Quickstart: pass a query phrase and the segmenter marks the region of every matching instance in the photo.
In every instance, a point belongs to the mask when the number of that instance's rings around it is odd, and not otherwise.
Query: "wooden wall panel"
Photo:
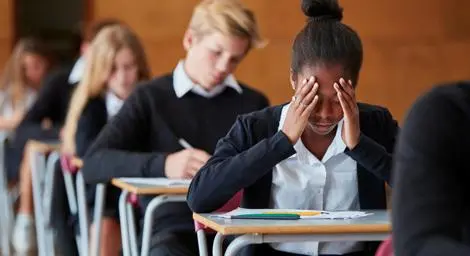
[[[358,96],[360,100],[389,107],[396,118],[402,120],[411,103],[423,92],[435,84],[443,81],[468,78],[470,71],[467,57],[470,52],[470,17],[466,13],[470,8],[470,1],[450,0],[417,0],[413,1],[401,0],[339,0],[344,9],[345,22],[357,30],[362,38],[365,51],[365,59],[358,89]],[[246,4],[255,11],[263,34],[270,42],[266,48],[252,51],[236,72],[236,77],[266,93],[274,104],[289,100],[292,92],[288,80],[291,45],[294,37],[304,24],[305,18],[300,10],[300,1],[284,0],[244,0]],[[92,20],[108,17],[118,17],[134,28],[144,42],[154,74],[157,75],[171,71],[178,59],[185,57],[181,44],[181,39],[188,22],[193,6],[199,1],[195,0],[174,0],[170,1],[156,0],[99,0],[91,2]]]
[[[13,12],[13,0],[0,0],[0,72],[2,71],[6,61],[7,61],[10,54],[11,48],[11,44],[13,40],[13,31],[14,27],[12,14]]]

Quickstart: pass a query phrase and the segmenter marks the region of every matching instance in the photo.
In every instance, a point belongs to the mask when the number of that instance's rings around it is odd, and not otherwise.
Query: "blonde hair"
[[[262,39],[259,30],[254,13],[243,5],[239,0],[205,0],[195,7],[189,26],[196,34],[202,36],[216,31],[228,36],[235,36],[250,39],[250,47],[261,48],[266,45],[266,41]]]
[[[86,57],[86,64],[83,76],[72,96],[63,131],[62,144],[62,150],[66,153],[75,154],[76,149],[75,136],[77,128],[77,124],[81,114],[89,100],[100,96],[104,93],[107,87],[106,81],[109,76],[114,64],[114,60],[116,55],[121,49],[128,48],[133,52],[138,69],[138,81],[149,80],[149,69],[144,49],[136,35],[131,29],[121,25],[113,25],[103,29],[97,35],[90,45]]]
[[[0,79],[0,89],[8,94],[11,99],[13,108],[20,107],[18,104],[23,101],[28,84],[23,65],[23,59],[28,54],[33,54],[43,58],[49,67],[50,65],[49,53],[44,43],[37,39],[31,38],[22,38],[17,43],[12,53],[10,58],[6,64],[4,71]]]

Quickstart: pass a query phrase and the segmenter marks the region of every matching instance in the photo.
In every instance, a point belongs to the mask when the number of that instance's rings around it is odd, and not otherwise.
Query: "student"
[[[36,101],[31,107],[18,127],[15,132],[15,139],[12,144],[7,161],[7,167],[10,172],[20,173],[20,196],[17,216],[13,232],[12,244],[17,252],[22,253],[28,252],[32,250],[36,247],[36,241],[34,227],[32,185],[29,160],[27,149],[25,149],[26,142],[30,139],[46,140],[50,141],[59,139],[59,133],[64,123],[69,102],[72,93],[76,85],[80,80],[82,76],[84,67],[84,57],[79,57],[73,68],[63,67],[49,75],[44,81],[44,85],[39,92]],[[81,49],[83,56],[86,52],[90,43],[100,30],[110,25],[118,24],[120,22],[110,19],[101,21],[93,25],[85,34]],[[61,216],[54,219],[54,226],[60,227],[65,225],[59,224],[68,222],[61,214],[65,214],[68,209],[65,197],[61,200],[53,200],[54,208],[54,215]],[[56,184],[55,188],[58,192],[54,191],[54,196],[59,195],[65,195],[65,189],[62,181],[58,178],[62,185]],[[70,234],[68,229],[64,235],[58,235],[57,237],[62,238]],[[64,209],[59,211],[57,208]],[[49,124],[44,126],[45,122]]]
[[[342,10],[336,1],[322,0],[302,0],[302,10],[308,17],[307,23],[296,37],[293,44],[290,79],[295,95],[290,103],[269,108],[239,117],[230,131],[218,144],[213,156],[192,180],[188,196],[188,204],[194,212],[211,212],[219,208],[240,190],[244,190],[242,207],[255,208],[337,210],[386,209],[385,182],[390,182],[391,155],[398,127],[388,110],[382,107],[355,102],[355,92],[363,56],[361,40],[354,30],[341,22]],[[377,244],[350,242],[319,243],[315,242],[293,242],[251,246],[246,253],[252,255],[369,255],[375,251]]]
[[[425,94],[416,101],[407,115],[397,144],[394,162],[394,183],[392,220],[393,226],[393,241],[395,249],[395,255],[404,256],[432,256],[443,255],[462,256],[470,255],[470,189],[468,183],[470,176],[468,169],[468,159],[470,138],[467,133],[470,129],[470,82],[462,81],[438,86]]]
[[[71,95],[76,85],[80,80],[82,76],[85,63],[84,56],[90,43],[102,28],[110,25],[119,24],[119,21],[112,19],[106,19],[92,25],[84,34],[84,40],[81,46],[81,55],[77,60],[72,68],[68,67],[62,67],[47,77],[43,87],[39,93],[37,100],[25,117],[16,132],[20,137],[24,137],[26,140],[32,137],[38,137],[46,139],[58,139],[59,132],[65,120],[66,113]],[[52,126],[47,129],[42,129],[42,124],[47,118]]]
[[[0,130],[2,135],[2,139],[8,136],[17,126],[36,99],[37,93],[42,84],[42,81],[46,75],[51,65],[51,56],[45,44],[38,39],[34,38],[23,38],[17,43],[0,79]]]
[[[121,110],[112,121],[107,124],[85,156],[82,172],[87,183],[109,182],[113,177],[148,177],[191,178],[207,160],[213,152],[217,142],[227,132],[237,115],[268,107],[268,101],[262,94],[237,81],[232,74],[238,65],[251,49],[258,46],[262,43],[253,13],[238,1],[233,0],[203,1],[196,6],[188,28],[183,39],[183,45],[186,51],[186,58],[178,63],[172,74],[168,74],[150,81],[137,89],[124,104]],[[197,239],[194,230],[192,214],[185,202],[163,204],[155,214],[150,255],[198,255]],[[179,144],[179,139],[183,139],[194,148],[186,149]]]
[[[92,43],[89,50],[83,77],[72,97],[63,132],[62,153],[82,157],[95,138],[110,118],[117,114],[125,100],[132,92],[137,82],[149,79],[149,69],[143,48],[136,35],[129,29],[119,25],[114,25],[103,29]],[[101,250],[100,255],[119,255],[121,241],[118,213],[118,198],[120,194],[120,190],[112,186],[107,186],[104,216],[102,222],[101,243]],[[88,191],[91,207],[94,206],[94,185]]]

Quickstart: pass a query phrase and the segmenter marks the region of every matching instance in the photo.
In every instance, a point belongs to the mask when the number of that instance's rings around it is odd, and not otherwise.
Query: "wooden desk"
[[[221,245],[224,235],[240,235],[229,246],[225,255],[236,255],[241,248],[250,244],[289,242],[312,241],[380,241],[388,237],[391,231],[390,217],[388,211],[367,211],[375,214],[356,219],[336,220],[315,219],[289,220],[257,220],[227,219],[212,217],[210,216],[214,214],[194,214],[193,219],[218,232],[216,239],[214,242],[213,255],[222,255]]]
[[[43,142],[35,140],[29,140],[26,145],[27,150],[36,152],[44,154],[54,151],[59,151],[60,149],[60,143],[58,142]]]
[[[181,195],[186,195],[188,191],[189,186],[180,186],[182,185],[174,186],[158,186],[147,184],[138,183],[126,182],[118,178],[114,178],[116,179],[112,179],[112,184],[117,187],[118,187],[122,190],[127,190],[127,191],[136,195],[158,195],[162,194]]]
[[[71,164],[79,169],[81,169],[83,166],[83,160],[79,158],[75,157],[73,157],[71,161]]]
[[[54,242],[53,231],[51,227],[51,217],[52,191],[54,184],[55,165],[59,158],[60,143],[56,141],[46,142],[34,140],[29,140],[25,146],[25,156],[29,162],[31,173],[33,196],[33,202],[37,237],[38,251],[39,256],[53,255]]]
[[[138,254],[137,245],[137,237],[135,232],[134,217],[132,206],[132,203],[128,201],[130,195],[154,195],[155,197],[151,200],[146,209],[144,218],[141,253],[142,256],[147,256],[150,248],[150,241],[151,229],[153,221],[153,212],[161,205],[168,202],[186,202],[186,196],[189,186],[184,185],[168,186],[161,186],[139,183],[126,182],[118,178],[112,179],[112,184],[118,187],[122,190],[119,200],[119,209],[121,229],[123,252],[124,256]]]

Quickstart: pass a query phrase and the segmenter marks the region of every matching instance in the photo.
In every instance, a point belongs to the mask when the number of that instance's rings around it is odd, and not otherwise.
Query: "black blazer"
[[[392,204],[393,241],[396,255],[405,256],[465,256],[470,255],[470,174],[469,170],[470,140],[469,132],[470,128],[470,81],[458,81],[440,85],[427,92],[417,99],[408,112],[396,148],[394,159],[394,179],[396,185],[394,189]]]
[[[240,190],[244,189],[244,194],[241,206],[247,208],[269,208],[272,179],[272,169],[277,164],[295,153],[293,146],[283,132],[278,130],[282,106],[277,106],[239,117],[227,136],[220,140],[213,156],[194,178],[190,187],[187,200],[190,207],[194,212],[211,212],[219,208]],[[386,209],[386,195],[384,181],[390,184],[392,157],[396,136],[399,129],[397,123],[386,108],[359,103],[361,135],[359,143],[352,151],[346,150],[346,153],[358,163],[358,182],[359,198],[361,209]],[[252,246],[247,254],[267,252],[267,246]],[[368,250],[375,251],[376,243]]]
[[[40,90],[37,99],[16,129],[15,128],[14,138],[10,143],[7,154],[6,165],[7,171],[14,180],[18,175],[18,170],[23,157],[24,148],[28,140],[33,139],[44,141],[57,141],[59,138],[59,132],[64,122],[68,108],[70,97],[76,85],[69,84],[68,79],[72,68],[63,68],[53,72],[46,77]],[[50,129],[42,129],[42,122],[45,118],[49,118],[54,126]]]
[[[97,97],[99,98],[90,99],[84,109],[78,121],[77,127],[76,138],[76,156],[83,158],[87,150],[91,145],[100,132],[106,124],[108,120],[108,116],[105,101],[103,97]]]
[[[83,158],[87,150],[92,144],[108,121],[108,115],[106,107],[106,103],[104,97],[98,97],[89,100],[80,117],[77,126],[77,130],[75,138],[76,144],[76,155]],[[105,201],[105,210],[103,214],[108,217],[118,217],[118,201],[120,193],[120,189],[111,185],[106,186]],[[94,202],[96,190],[96,184],[87,184],[87,201],[90,208],[94,208]]]
[[[68,108],[70,98],[72,94],[76,84],[70,84],[68,80],[71,70],[72,69],[67,67],[56,71],[47,76],[38,94],[37,100],[35,102],[23,119],[19,126],[20,129],[26,126],[36,125],[40,126],[43,119],[48,118],[51,120],[54,126],[62,126],[65,120]]]

